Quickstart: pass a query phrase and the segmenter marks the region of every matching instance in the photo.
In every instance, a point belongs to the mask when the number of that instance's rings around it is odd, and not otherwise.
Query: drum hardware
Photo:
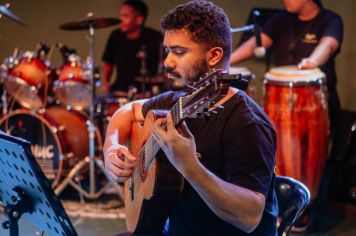
[[[4,15],[18,24],[22,26],[27,27],[27,25],[21,20],[22,19],[18,17],[11,12],[9,8],[10,8],[10,3],[6,3],[3,7],[3,5],[0,5],[0,20],[2,17],[2,15]]]
[[[144,97],[146,94],[146,84],[148,77],[148,72],[146,66],[146,48],[143,44],[141,47],[141,50],[137,53],[136,57],[140,59],[140,68],[139,72],[141,77],[141,92],[143,95]]]
[[[289,109],[292,110],[293,108],[293,103],[294,105],[293,98],[293,82],[291,81],[287,84],[289,84]]]
[[[88,62],[89,60],[90,82],[91,93],[89,107],[89,118],[86,122],[88,130],[89,136],[88,140],[89,144],[89,155],[75,165],[68,174],[66,178],[55,188],[55,193],[58,194],[68,185],[70,185],[76,189],[81,195],[91,199],[95,199],[101,196],[104,192],[107,189],[111,186],[115,187],[120,198],[123,199],[122,188],[107,171],[103,163],[103,161],[95,157],[95,133],[96,129],[94,124],[95,100],[95,83],[94,76],[95,72],[94,53],[94,29],[107,27],[119,23],[119,19],[107,18],[94,18],[92,13],[88,13],[87,18],[76,21],[70,22],[60,25],[60,28],[64,30],[88,30],[89,53]],[[87,191],[75,181],[78,174],[85,166],[89,166],[89,191]],[[104,174],[108,181],[106,185],[97,191],[95,188],[96,185],[95,180],[95,167],[98,167]]]

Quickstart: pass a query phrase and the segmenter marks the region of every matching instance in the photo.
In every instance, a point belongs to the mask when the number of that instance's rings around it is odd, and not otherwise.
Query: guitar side
[[[130,144],[130,150],[135,157],[144,159],[139,163],[137,168],[143,169],[132,182],[132,178],[126,181],[124,190],[125,198],[126,224],[128,231],[137,234],[158,234],[162,232],[166,219],[167,219],[172,202],[179,198],[183,184],[183,179],[179,172],[174,168],[166,157],[160,158],[154,158],[152,164],[149,165],[148,169],[144,168],[144,161],[150,158],[145,156],[147,153],[149,156],[151,147],[148,142],[150,138],[154,123],[158,118],[164,116],[161,111],[148,111],[143,127],[137,123],[133,123]],[[147,152],[142,152],[142,148]]]

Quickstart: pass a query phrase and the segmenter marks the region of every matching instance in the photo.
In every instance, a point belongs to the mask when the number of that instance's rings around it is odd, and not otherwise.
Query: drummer
[[[120,95],[125,95],[129,92],[138,93],[142,90],[142,78],[140,82],[137,78],[142,77],[151,77],[157,74],[161,58],[160,54],[163,37],[160,32],[144,26],[148,13],[148,7],[142,0],[125,0],[121,5],[119,12],[119,18],[121,22],[118,29],[114,30],[111,34],[107,42],[105,50],[103,54],[103,80],[102,92]],[[110,80],[113,73],[114,67],[116,67],[116,78],[111,85]],[[146,92],[150,89],[147,85]]]
[[[270,48],[274,54],[276,66],[289,65],[297,65],[301,69],[312,69],[318,67],[326,74],[328,93],[329,114],[331,123],[331,129],[335,129],[336,122],[341,110],[340,103],[336,88],[335,57],[340,51],[343,35],[343,21],[339,15],[323,7],[321,0],[283,0],[285,9],[274,15],[267,21],[262,30],[261,36],[262,46],[266,48]],[[230,60],[231,65],[237,64],[247,59],[253,55],[254,50],[257,46],[255,37],[252,37],[244,43],[232,53]]]

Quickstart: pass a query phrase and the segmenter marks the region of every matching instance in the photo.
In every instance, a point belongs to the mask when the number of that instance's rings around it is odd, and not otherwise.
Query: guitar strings
[[[155,158],[155,156],[158,152],[160,148],[160,147],[156,140],[151,136],[150,137],[147,143],[140,149],[139,154],[140,158],[139,159],[139,163],[138,167],[136,167],[133,174],[130,179],[134,182],[135,180],[146,167],[148,168],[152,163]],[[181,97],[182,104],[183,106],[187,104],[189,102],[190,98],[191,97],[183,97],[182,99]],[[176,102],[175,104],[170,111],[171,111],[173,115],[173,111],[178,109],[179,102]],[[145,161],[143,160],[146,159],[146,155],[144,155],[148,152],[154,155],[149,155],[152,156]]]
[[[140,159],[139,158],[140,163],[138,167],[136,167],[132,176],[130,180],[134,182],[135,180],[143,170],[146,166],[149,167],[155,158],[155,156],[159,150],[161,148],[160,147],[156,140],[150,136],[150,137],[147,143],[140,149],[139,153]],[[191,95],[180,98],[182,107],[184,107],[191,99]],[[170,111],[174,116],[173,112],[179,110],[179,102],[176,102]],[[148,151],[154,155],[151,155],[151,158],[147,159],[146,162],[143,162],[146,157],[146,155],[144,155],[143,156],[144,152],[148,152]],[[176,118],[177,121],[177,117],[173,117]],[[209,77],[212,75],[208,76]]]

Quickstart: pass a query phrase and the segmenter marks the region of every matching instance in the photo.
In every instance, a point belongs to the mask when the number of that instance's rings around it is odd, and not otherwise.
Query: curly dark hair
[[[179,5],[174,9],[168,12],[161,20],[161,25],[164,31],[169,30],[185,29],[189,31],[194,42],[201,44],[207,49],[214,47],[221,47],[224,52],[222,63],[227,64],[229,60],[231,52],[231,42],[232,42],[230,30],[230,25],[227,16],[221,7],[219,7],[210,2],[203,0],[194,0],[183,4]]]

